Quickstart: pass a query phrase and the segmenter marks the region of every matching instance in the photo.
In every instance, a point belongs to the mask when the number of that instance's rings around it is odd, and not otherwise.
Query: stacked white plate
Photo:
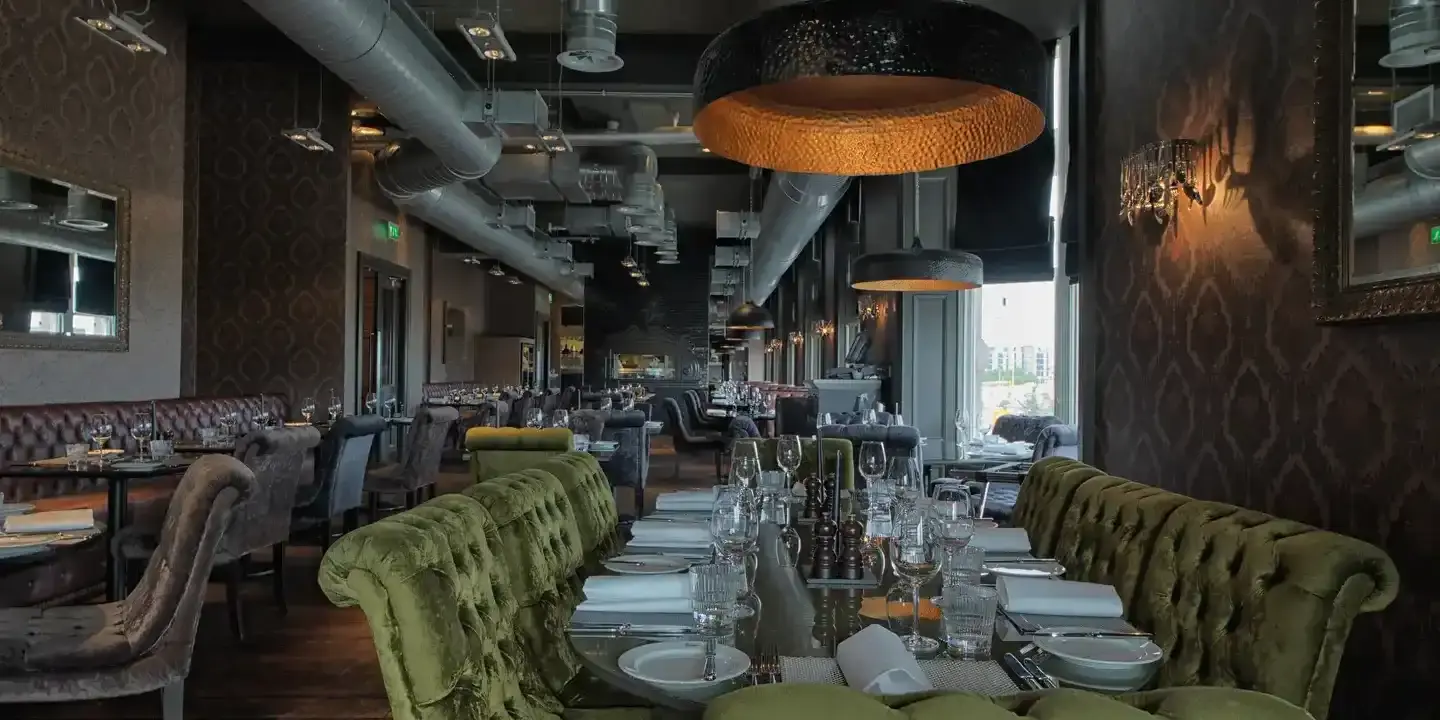
[[[709,699],[730,690],[733,681],[747,674],[751,664],[750,658],[742,651],[726,645],[718,645],[716,655],[716,678],[712,681],[702,680],[705,655],[705,642],[676,641],[646,644],[623,653],[618,660],[618,667],[628,675],[678,697],[696,700]]]
[[[1143,688],[1157,671],[1163,658],[1163,651],[1148,638],[1100,637],[1049,637],[1037,636],[1034,640],[1035,645],[1050,655],[1043,663],[1044,669],[1063,683],[1081,688],[1111,692],[1128,692]],[[1098,629],[1077,626],[1046,628],[1050,631],[1078,633]]]

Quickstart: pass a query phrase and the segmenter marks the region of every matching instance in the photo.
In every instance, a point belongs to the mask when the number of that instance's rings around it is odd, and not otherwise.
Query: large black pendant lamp
[[[1047,126],[1042,104],[1050,66],[1040,42],[1022,25],[998,13],[958,0],[812,0],[772,9],[732,27],[713,40],[698,63],[694,85],[694,130],[702,145],[717,155],[750,165],[784,171],[846,175],[899,174],[953,166],[1007,154],[1032,142]]]
[[[726,325],[727,330],[748,333],[774,329],[775,323],[769,312],[749,299],[749,290],[748,281],[746,277],[750,262],[748,259],[742,271],[741,295],[744,302],[728,315]],[[751,249],[748,238],[747,225],[754,216],[754,185],[760,174],[758,168],[752,168],[748,190],[748,209],[746,215],[742,218],[740,236],[747,239],[747,250]],[[753,258],[753,252],[749,252],[750,257]]]
[[[918,232],[920,225],[920,191],[919,174],[914,175],[913,197],[914,219],[916,235],[911,248],[865,254],[856,259],[851,265],[851,285],[855,290],[878,292],[932,292],[968,290],[978,288],[983,284],[983,264],[978,256],[964,251],[945,249],[929,249],[922,247]]]

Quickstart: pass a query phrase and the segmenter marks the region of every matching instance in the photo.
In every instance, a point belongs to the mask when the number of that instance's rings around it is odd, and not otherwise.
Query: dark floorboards
[[[230,635],[221,586],[212,583],[199,628],[192,670],[186,685],[186,720],[242,720],[272,718],[316,720],[345,720],[389,717],[389,707],[368,626],[361,610],[336,608],[328,602],[315,581],[320,555],[317,547],[293,547],[287,555],[288,616],[280,616],[271,598],[269,578],[256,578],[245,590],[250,640],[241,646]],[[161,717],[158,692],[134,697],[103,701],[48,704],[0,705],[0,720],[141,720]],[[663,439],[653,453],[647,501],[653,507],[655,494],[673,489],[707,487],[715,482],[712,456],[682,457],[679,476],[674,476],[674,453]],[[469,481],[462,467],[447,467],[441,491],[458,489]],[[621,514],[632,511],[631,493],[621,490],[618,503]]]

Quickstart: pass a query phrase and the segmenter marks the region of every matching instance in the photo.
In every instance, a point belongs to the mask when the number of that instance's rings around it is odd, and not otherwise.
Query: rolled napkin
[[[1114,588],[1108,585],[1070,581],[1061,581],[1045,578],[1027,578],[1000,576],[996,583],[1000,605],[1008,612],[1013,613],[1076,617],[1115,618],[1122,617],[1124,613],[1123,603]]]
[[[96,526],[92,511],[88,509],[52,511],[6,516],[4,522],[4,532],[9,533],[46,533],[90,530]]]
[[[693,609],[690,597],[689,577],[685,574],[663,575],[593,576],[586,579],[583,591],[586,599],[576,607],[576,611],[599,612],[670,613],[690,613]]]
[[[63,468],[68,467],[69,461],[68,457],[57,457],[32,461],[30,464],[35,467],[54,468]]]
[[[707,547],[712,544],[712,538],[707,525],[703,523],[673,522],[665,522],[641,520],[634,523],[631,528],[632,544],[650,547]]]
[[[839,644],[836,650],[836,661],[849,686],[871,694],[891,695],[926,691],[935,689],[912,653],[907,650],[899,637],[883,625],[875,624],[867,627]]]
[[[1001,554],[1022,554],[1031,552],[1031,545],[1026,531],[1022,528],[976,528],[969,544],[981,548],[987,552]]]
[[[715,495],[714,490],[700,490],[698,491],[684,491],[667,493],[657,496],[655,508],[658,511],[663,510],[689,512],[700,511],[707,512],[712,509]]]

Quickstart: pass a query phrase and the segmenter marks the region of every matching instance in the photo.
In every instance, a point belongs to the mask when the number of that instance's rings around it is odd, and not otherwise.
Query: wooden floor
[[[256,578],[247,589],[246,607],[251,639],[240,646],[229,633],[221,585],[212,585],[200,625],[192,670],[186,685],[186,720],[230,720],[268,718],[339,720],[389,717],[389,707],[369,631],[363,614],[357,609],[336,609],[324,597],[315,581],[319,560],[318,547],[297,547],[287,555],[287,581],[290,599],[288,616],[280,616],[270,598],[270,580]],[[103,720],[160,718],[160,697],[156,694],[99,702],[0,706],[0,720]],[[684,457],[678,477],[672,477],[675,457],[667,442],[654,450],[647,497],[650,505],[659,492],[688,487],[709,487],[715,479],[711,456]],[[461,468],[447,468],[441,491],[469,483]],[[630,512],[630,493],[621,491],[618,502],[621,513]]]

